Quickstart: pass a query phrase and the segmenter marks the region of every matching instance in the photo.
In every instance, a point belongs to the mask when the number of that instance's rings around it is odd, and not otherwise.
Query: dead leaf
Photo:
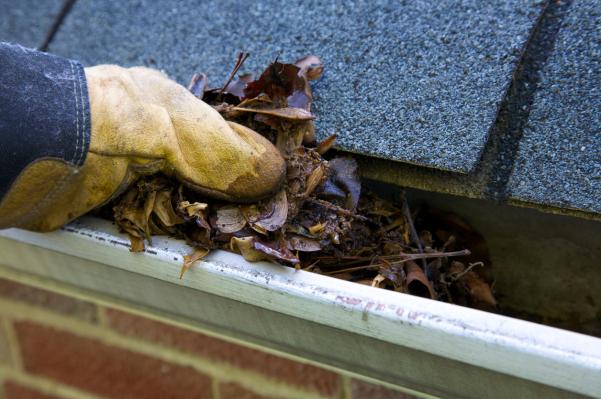
[[[380,274],[378,274],[371,282],[371,286],[373,287],[380,288],[380,286],[386,279],[387,278]]]
[[[340,190],[337,192],[344,192],[346,197],[345,206],[347,209],[352,210],[356,209],[361,192],[361,185],[357,170],[358,169],[356,161],[351,158],[335,158],[328,162],[331,173],[329,181]]]
[[[224,233],[234,233],[243,229],[246,225],[246,220],[239,207],[232,205],[227,205],[222,207],[221,207],[216,210],[216,218],[213,226],[221,232]]]
[[[301,70],[297,66],[290,64],[285,64],[275,61],[267,67],[259,79],[248,84],[244,91],[246,98],[253,98],[262,93],[266,94],[273,100],[278,103],[292,94],[295,88],[303,86],[302,78],[297,73]]]
[[[287,237],[288,244],[288,248],[291,250],[305,252],[312,252],[321,251],[322,247],[319,241],[306,237],[300,235],[292,234]]]
[[[237,253],[241,254],[246,261],[253,262],[270,259],[264,252],[259,251],[254,248],[255,237],[249,236],[247,237],[232,237],[230,241],[230,250]]]
[[[301,261],[285,246],[278,245],[274,243],[267,243],[259,241],[255,239],[253,242],[253,248],[258,251],[262,252],[267,255],[273,259],[281,260],[292,264],[296,264]]]
[[[299,74],[306,76],[308,80],[314,80],[318,79],[322,76],[324,69],[324,65],[320,58],[313,55],[309,55],[297,60],[294,64],[300,69]]]
[[[319,234],[324,231],[325,225],[320,222],[316,224],[311,226],[308,228],[309,232],[313,235]]]
[[[325,167],[322,165],[318,165],[308,177],[306,182],[304,196],[308,196],[312,194],[318,186],[322,184],[324,180],[325,176]]]
[[[202,100],[205,92],[208,87],[208,77],[204,74],[194,74],[188,86],[188,89],[193,95]]]
[[[316,150],[321,156],[331,149],[337,137],[337,135],[336,134],[332,134],[317,145]]]
[[[308,111],[301,108],[296,108],[290,107],[270,109],[249,108],[237,107],[232,107],[232,111],[247,112],[268,115],[286,119],[291,120],[304,121],[308,120],[312,120],[316,117]]]
[[[205,257],[209,252],[209,250],[205,248],[195,248],[192,253],[183,257],[183,264],[181,269],[179,278],[181,279],[185,273],[191,267],[193,263]]]
[[[257,227],[265,231],[273,232],[281,228],[286,221],[288,212],[288,203],[285,190],[281,190],[264,205],[259,208],[259,212],[254,221],[250,223],[252,229]]]
[[[414,261],[407,261],[405,264],[405,270],[406,276],[405,283],[405,290],[411,294],[414,295],[432,299],[437,298],[433,288],[420,267]]]
[[[174,226],[178,224],[182,224],[184,221],[180,216],[176,214],[171,201],[171,194],[172,190],[163,190],[156,193],[156,200],[154,201],[153,212],[163,224],[168,227]]]
[[[487,311],[495,311],[497,304],[490,287],[479,275],[472,271],[468,271],[461,279],[466,285],[470,296],[470,305],[476,308]]]
[[[200,217],[204,216],[204,211],[208,208],[208,204],[199,202],[190,203],[189,201],[183,201],[178,204],[178,210],[186,213],[190,217],[197,216],[195,217]]]
[[[145,248],[144,241],[143,239],[137,236],[130,234],[129,233],[130,245],[131,243],[130,250],[132,252],[143,252]]]

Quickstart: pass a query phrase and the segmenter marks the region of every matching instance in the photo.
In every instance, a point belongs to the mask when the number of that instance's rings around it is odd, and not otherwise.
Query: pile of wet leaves
[[[249,54],[241,53],[227,82],[219,88],[210,89],[207,75],[195,74],[188,87],[192,93],[215,108],[227,120],[245,125],[271,140],[287,161],[286,182],[282,189],[271,198],[252,204],[233,204],[207,198],[164,176],[143,178],[110,205],[111,218],[130,236],[133,251],[143,251],[145,241],[150,243],[152,235],[168,235],[184,239],[195,251],[184,258],[181,274],[214,249],[223,249],[241,254],[248,261],[268,260],[292,267],[377,287],[492,311],[497,307],[489,283],[492,279],[486,244],[480,235],[455,215],[424,207],[412,213],[404,196],[397,201],[388,201],[362,189],[356,162],[349,156],[327,156],[336,139],[334,135],[316,143],[314,119],[311,109],[313,97],[310,81],[321,78],[324,68],[319,58],[310,55],[293,63],[272,62],[259,77],[249,74],[235,76]]]

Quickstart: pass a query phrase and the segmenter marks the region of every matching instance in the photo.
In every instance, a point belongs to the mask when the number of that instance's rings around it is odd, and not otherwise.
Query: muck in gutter
[[[313,97],[310,82],[323,76],[324,66],[318,57],[309,56],[292,63],[273,62],[258,76],[247,74],[236,76],[249,54],[241,52],[228,80],[222,87],[210,89],[206,75],[195,73],[188,88],[195,96],[211,105],[227,120],[258,132],[273,142],[286,160],[287,170],[284,187],[273,196],[253,204],[234,204],[212,199],[192,191],[168,176],[144,177],[118,198],[98,211],[99,215],[111,219],[130,237],[132,251],[144,251],[145,241],[151,242],[153,235],[167,235],[183,239],[195,250],[184,258],[181,275],[194,263],[218,247],[240,254],[248,261],[268,260],[288,266],[376,287],[494,312],[498,307],[491,288],[493,280],[492,267],[485,239],[463,220],[451,213],[425,207],[411,210],[403,194],[398,201],[389,201],[362,187],[355,160],[348,156],[328,156],[335,141],[335,134],[317,144],[311,106]]]

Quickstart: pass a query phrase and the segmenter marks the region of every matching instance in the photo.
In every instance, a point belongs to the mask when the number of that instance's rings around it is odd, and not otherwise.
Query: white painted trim
[[[264,262],[248,263],[238,256],[224,251],[214,251],[206,260],[195,265],[182,280],[178,278],[183,256],[191,251],[184,242],[158,237],[145,253],[135,254],[129,252],[127,237],[118,233],[109,222],[92,218],[84,218],[55,233],[40,234],[14,229],[0,231],[0,236],[17,241],[105,264],[110,266],[255,306],[401,346],[410,348],[569,391],[601,398],[601,339],[502,316],[383,290]]]

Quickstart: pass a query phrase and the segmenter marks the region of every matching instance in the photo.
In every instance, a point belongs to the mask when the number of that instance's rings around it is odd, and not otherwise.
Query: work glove
[[[191,188],[210,197],[239,202],[256,201],[277,191],[284,178],[285,164],[281,155],[269,141],[250,129],[225,120],[210,106],[194,97],[189,91],[157,71],[141,67],[127,69],[112,65],[101,65],[85,69],[90,106],[91,132],[88,152],[82,166],[77,168],[55,160],[39,160],[27,167],[14,182],[0,205],[0,228],[13,226],[40,231],[52,230],[93,209],[107,203],[121,193],[139,177],[159,172],[175,177]]]

